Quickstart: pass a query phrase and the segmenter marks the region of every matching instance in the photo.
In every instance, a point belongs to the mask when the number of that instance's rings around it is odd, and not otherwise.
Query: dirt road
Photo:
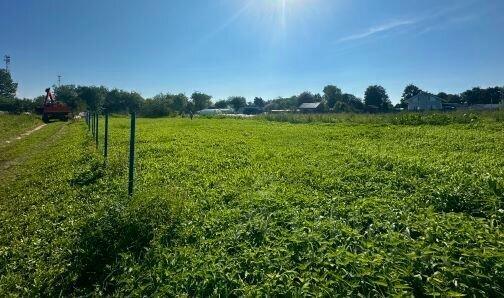
[[[55,122],[48,125],[44,124],[28,131],[2,144],[0,148],[0,180],[4,180],[16,177],[18,168],[23,166],[25,162],[36,155],[43,154],[45,150],[51,146],[54,146],[64,133],[67,127],[68,123],[60,122]]]
[[[9,144],[14,143],[12,142],[18,141],[26,137],[27,137],[33,133],[45,127],[48,124],[43,124],[33,129],[21,134],[20,135],[5,141],[5,142],[6,143],[1,145]]]

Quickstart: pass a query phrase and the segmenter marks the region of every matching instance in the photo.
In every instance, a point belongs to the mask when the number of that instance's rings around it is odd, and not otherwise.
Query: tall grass
[[[460,124],[468,124],[480,122],[500,122],[504,121],[504,110],[499,111],[485,112],[464,111],[450,112],[437,112],[415,113],[406,112],[386,114],[356,114],[352,113],[330,114],[268,114],[259,116],[255,118],[267,121],[295,123],[325,123],[376,124],[411,125],[437,125]]]
[[[42,124],[41,118],[34,115],[20,115],[0,114],[0,141],[4,141],[9,139]]]

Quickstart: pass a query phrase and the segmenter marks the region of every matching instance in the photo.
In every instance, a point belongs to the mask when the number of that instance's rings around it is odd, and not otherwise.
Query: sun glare
[[[286,10],[287,0],[281,0],[281,26],[284,27],[286,26]]]
[[[275,1],[267,0],[259,0],[254,2],[253,7],[256,14],[260,14],[262,16],[267,16],[279,24],[281,28],[285,28],[288,24],[290,18],[295,17],[296,14],[300,12],[302,7],[306,0],[273,0]]]

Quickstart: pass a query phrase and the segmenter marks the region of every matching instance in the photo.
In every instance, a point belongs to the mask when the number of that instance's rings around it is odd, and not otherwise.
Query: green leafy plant
[[[48,126],[61,134],[41,152],[28,156],[17,167],[16,179],[0,181],[0,241],[0,293],[9,295],[42,296],[302,296],[504,296],[503,202],[504,181],[504,126],[484,115],[349,115],[342,114],[333,120],[316,115],[298,117],[285,115],[285,122],[257,120],[188,118],[138,119],[137,130],[135,193],[133,198],[127,198],[128,118],[111,117],[109,156],[106,166],[82,123],[55,123]],[[33,136],[7,150],[18,154],[44,143],[45,138]]]

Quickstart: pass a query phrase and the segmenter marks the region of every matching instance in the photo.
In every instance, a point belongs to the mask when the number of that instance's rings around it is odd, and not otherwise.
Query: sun
[[[278,40],[288,32],[288,27],[299,20],[308,4],[312,5],[321,0],[307,0],[242,0],[234,2],[234,13],[224,20],[211,32],[202,38],[200,42],[206,42],[212,39],[240,21],[244,20],[250,24],[252,24],[251,28],[259,28],[270,35],[276,36]]]

